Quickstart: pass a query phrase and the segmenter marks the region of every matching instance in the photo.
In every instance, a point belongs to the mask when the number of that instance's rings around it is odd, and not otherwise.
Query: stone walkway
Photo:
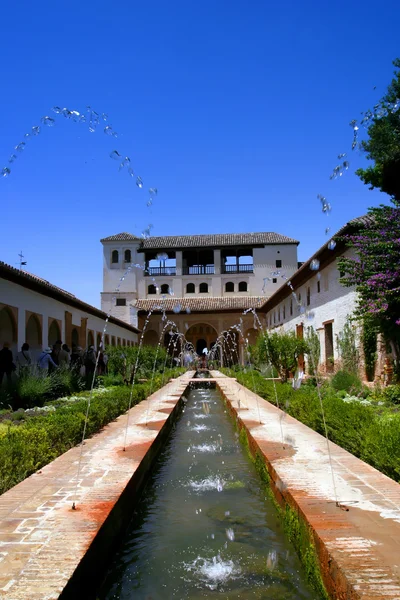
[[[326,585],[334,598],[371,600],[385,599],[400,600],[400,485],[335,444],[330,443],[333,471],[332,476],[325,438],[281,411],[232,379],[226,377],[214,370],[211,375],[218,378],[216,383],[227,400],[231,410],[249,432],[251,445],[263,455],[272,479],[272,487],[280,504],[286,502],[295,507],[311,526]]]
[[[127,414],[123,415],[85,442],[83,449],[80,478],[76,481],[80,447],[75,447],[0,497],[0,597],[12,600],[48,600],[58,598],[67,584],[90,545],[172,412],[194,373],[188,372],[130,410],[126,450],[123,450],[127,418]],[[76,510],[72,510],[72,501],[76,502]]]

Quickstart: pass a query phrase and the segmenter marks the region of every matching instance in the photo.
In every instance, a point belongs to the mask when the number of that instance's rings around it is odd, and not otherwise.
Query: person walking
[[[11,378],[12,372],[16,370],[16,366],[13,361],[13,355],[10,349],[10,345],[8,342],[4,342],[2,351],[0,349],[0,386],[3,380],[4,374],[6,375],[8,383],[11,384]]]
[[[58,354],[58,363],[61,368],[68,368],[70,363],[70,350],[67,344],[63,344]]]
[[[51,356],[52,352],[52,348],[47,346],[42,352],[38,360],[38,366],[43,375],[47,375],[50,369],[53,371],[57,369],[58,365],[54,362]]]
[[[86,381],[88,386],[91,385],[96,365],[96,356],[94,346],[90,345],[87,349],[84,354],[83,361],[84,361]]]
[[[19,376],[23,376],[29,374],[32,364],[32,359],[28,343],[24,343],[21,348],[21,351],[17,354],[16,361]]]

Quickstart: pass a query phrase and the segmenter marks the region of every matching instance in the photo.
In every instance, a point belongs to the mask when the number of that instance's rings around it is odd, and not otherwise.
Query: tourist
[[[63,368],[67,368],[69,366],[70,362],[70,350],[67,344],[63,344],[59,352],[58,357],[58,362],[59,366]]]
[[[12,372],[16,370],[16,366],[13,361],[13,355],[10,349],[10,345],[8,342],[4,342],[2,351],[0,349],[0,386],[2,382],[4,374],[6,375],[8,383],[11,384],[11,378]]]
[[[88,385],[90,384],[94,374],[96,365],[96,356],[94,346],[90,345],[87,349],[84,354],[83,360],[85,368],[85,373]]]
[[[70,363],[71,369],[73,369],[79,372],[83,365],[82,352],[82,348],[73,344],[72,346],[72,350],[70,359]]]
[[[17,355],[16,359],[16,363],[18,368],[19,375],[22,376],[29,374],[30,369],[32,364],[32,358],[29,349],[29,343],[24,343],[21,348],[21,351]]]
[[[98,373],[99,375],[103,375],[105,374],[106,366],[104,358],[104,354],[102,350],[102,349],[101,345],[99,349],[98,368]]]
[[[42,352],[38,360],[38,366],[43,375],[48,374],[49,370],[52,371],[57,370],[58,366],[54,361],[51,355],[53,351],[51,347],[46,347]]]
[[[104,369],[104,373],[107,374],[108,370],[108,364],[109,358],[107,353],[105,351],[103,354]]]

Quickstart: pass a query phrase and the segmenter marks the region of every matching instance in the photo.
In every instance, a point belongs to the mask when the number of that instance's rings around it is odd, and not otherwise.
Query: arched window
[[[161,294],[168,294],[169,292],[169,285],[167,284],[162,284],[161,287]]]
[[[113,250],[112,252],[111,259],[112,264],[117,264],[119,261],[119,252],[117,250]]]
[[[186,293],[195,293],[195,284],[193,283],[188,283],[186,286]]]
[[[156,294],[156,286],[152,284],[148,286],[148,294]]]
[[[88,347],[90,346],[94,346],[94,338],[93,333],[92,331],[88,331],[87,338],[87,343]]]
[[[248,290],[247,282],[240,282],[239,284],[238,291],[241,292],[247,292]]]
[[[131,251],[130,249],[126,249],[124,253],[124,262],[129,263],[131,262]]]
[[[48,330],[48,345],[51,346],[61,339],[61,333],[59,325],[57,321],[56,320],[52,320]]]
[[[232,282],[227,282],[225,285],[225,292],[234,292],[234,283]]]
[[[201,283],[199,287],[199,293],[208,293],[208,284],[206,283]]]

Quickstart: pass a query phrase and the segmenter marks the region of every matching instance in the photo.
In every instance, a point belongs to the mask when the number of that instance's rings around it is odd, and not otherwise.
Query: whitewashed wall
[[[76,326],[80,327],[82,318],[87,318],[87,331],[92,330],[94,334],[95,343],[97,333],[102,333],[105,322],[102,318],[89,314],[83,310],[72,307],[67,304],[51,298],[4,279],[0,279],[0,303],[18,308],[18,339],[17,348],[14,343],[13,349],[14,356],[18,348],[18,352],[25,341],[26,310],[43,316],[42,337],[42,347],[48,346],[48,325],[49,317],[61,321],[61,337],[64,342],[65,338],[65,311],[72,313],[72,326]],[[121,326],[112,323],[108,323],[107,334],[126,340],[133,342],[137,342],[138,335],[131,331]],[[11,340],[1,339],[0,342],[1,347],[4,342]]]

